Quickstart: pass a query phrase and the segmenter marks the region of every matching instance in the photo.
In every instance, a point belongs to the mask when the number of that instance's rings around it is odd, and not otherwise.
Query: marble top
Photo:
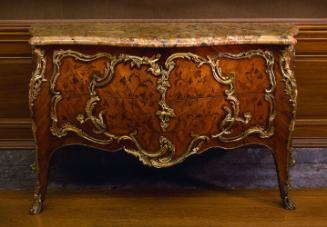
[[[69,44],[94,45],[126,46],[131,47],[181,47],[204,46],[223,45],[246,44],[271,44],[294,45],[296,41],[293,36],[297,35],[298,29],[294,26],[289,24],[265,23],[267,24],[245,23],[189,23],[183,22],[174,23],[168,22],[146,23],[127,22],[123,23],[67,23],[45,24],[34,24],[31,29],[32,36],[30,43],[34,45]]]

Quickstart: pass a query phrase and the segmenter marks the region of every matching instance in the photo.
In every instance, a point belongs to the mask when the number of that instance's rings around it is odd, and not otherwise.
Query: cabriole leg
[[[274,155],[277,173],[280,192],[280,194],[282,205],[285,209],[290,210],[294,210],[296,207],[294,202],[290,199],[289,194],[289,175],[288,171],[289,159],[288,161],[289,156],[288,152],[287,145],[286,146],[277,148],[274,152]]]
[[[36,156],[35,170],[37,175],[34,194],[33,195],[33,200],[32,205],[30,209],[30,214],[38,214],[42,211],[43,207],[43,203],[44,201],[47,188],[48,180],[49,159],[47,154],[48,150],[38,150],[40,151]]]

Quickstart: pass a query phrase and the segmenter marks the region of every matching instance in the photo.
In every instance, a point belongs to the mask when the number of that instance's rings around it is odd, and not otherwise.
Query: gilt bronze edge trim
[[[46,65],[45,50],[38,48],[34,48],[32,54],[33,52],[33,57],[34,61],[36,58],[36,67],[33,72],[29,83],[29,106],[30,112],[33,118],[34,112],[34,103],[38,96],[41,90],[42,83],[47,81],[44,76],[45,72]]]
[[[47,81],[44,76],[46,65],[45,50],[40,49],[38,48],[34,48],[32,54],[33,52],[33,59],[37,58],[36,63],[36,67],[31,77],[29,85],[29,108],[32,119],[32,133],[35,141],[37,141],[36,135],[37,127],[35,121],[34,103],[38,96],[41,90],[42,84]],[[29,210],[30,214],[37,214],[41,212],[42,206],[42,196],[40,193],[39,169],[38,156],[38,146],[35,142],[35,161],[31,165],[32,170],[35,172],[36,176],[35,188],[34,189],[32,206]]]
[[[289,125],[289,133],[287,141],[287,172],[290,167],[295,165],[294,156],[292,146],[292,136],[294,131],[296,118],[297,104],[297,99],[298,93],[296,81],[294,74],[293,66],[290,64],[294,64],[295,49],[293,45],[291,45],[282,50],[279,59],[280,69],[282,74],[283,80],[285,86],[284,91],[289,97],[289,101],[292,105],[292,118]],[[290,178],[291,177],[287,176],[287,186],[289,189],[291,188],[290,183]]]

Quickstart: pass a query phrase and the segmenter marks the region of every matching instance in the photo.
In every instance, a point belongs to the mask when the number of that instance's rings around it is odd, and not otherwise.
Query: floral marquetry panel
[[[237,142],[256,132],[263,137],[270,137],[273,133],[273,122],[275,114],[275,101],[271,93],[275,87],[274,81],[275,77],[272,69],[273,55],[271,51],[253,50],[244,52],[240,54],[223,54],[204,57],[190,52],[176,53],[169,56],[164,60],[159,57],[149,58],[145,56],[130,55],[123,53],[115,55],[99,52],[92,55],[70,50],[54,50],[55,63],[54,72],[50,80],[53,95],[52,104],[52,133],[56,136],[65,136],[68,131],[74,132],[82,138],[94,143],[106,144],[111,149],[122,149],[126,141],[133,143],[125,145],[127,149],[146,149],[148,153],[153,154],[163,149],[159,141],[161,137],[165,137],[171,143],[174,154],[164,161],[161,165],[169,165],[195,151],[200,152],[208,146],[211,139],[215,142]],[[141,160],[150,165],[151,161]],[[161,65],[159,60],[166,62]]]
[[[86,31],[68,32],[66,25],[58,32],[46,32],[48,26],[34,28],[35,35],[30,42],[34,45],[34,70],[30,85],[30,107],[33,119],[33,129],[38,146],[37,157],[38,182],[31,212],[36,214],[40,211],[46,187],[49,161],[55,151],[64,146],[75,144],[80,144],[112,152],[122,150],[135,157],[145,165],[159,168],[172,166],[182,162],[191,155],[202,153],[210,148],[217,147],[229,149],[251,144],[259,144],[270,148],[275,158],[283,206],[288,209],[295,209],[294,205],[288,197],[288,167],[292,160],[290,142],[295,120],[297,91],[293,68],[294,48],[295,41],[292,36],[296,29],[289,25],[243,25],[185,24],[185,30],[175,34],[174,29],[183,27],[176,25],[150,24],[140,26],[145,29],[141,37],[131,38],[132,34],[120,29],[132,26],[115,24],[107,31],[110,26],[97,25],[88,29],[99,29],[93,33]],[[75,25],[71,28],[84,29],[86,25]],[[56,31],[60,27],[52,26]],[[240,28],[233,34],[233,29]],[[128,38],[131,45],[126,44]]]

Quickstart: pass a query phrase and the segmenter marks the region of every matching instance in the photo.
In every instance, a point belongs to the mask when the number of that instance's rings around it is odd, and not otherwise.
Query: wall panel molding
[[[151,20],[153,22],[190,22],[188,21],[208,22],[288,22],[297,24],[300,32],[297,37],[298,41],[296,48],[296,56],[295,69],[299,92],[298,111],[294,135],[293,146],[298,147],[327,147],[327,18],[323,19],[271,19],[267,18],[247,19],[239,19],[201,19],[193,20],[179,19],[175,20],[167,19],[163,19]],[[134,22],[136,21],[141,23],[149,20],[139,19],[114,19],[100,20],[88,19],[86,20],[32,20],[0,21],[0,136],[0,149],[34,149],[34,143],[31,130],[31,122],[29,118],[28,105],[28,83],[31,73],[31,47],[28,42],[30,37],[29,30],[30,25],[34,23],[52,23],[78,21],[81,22]]]

